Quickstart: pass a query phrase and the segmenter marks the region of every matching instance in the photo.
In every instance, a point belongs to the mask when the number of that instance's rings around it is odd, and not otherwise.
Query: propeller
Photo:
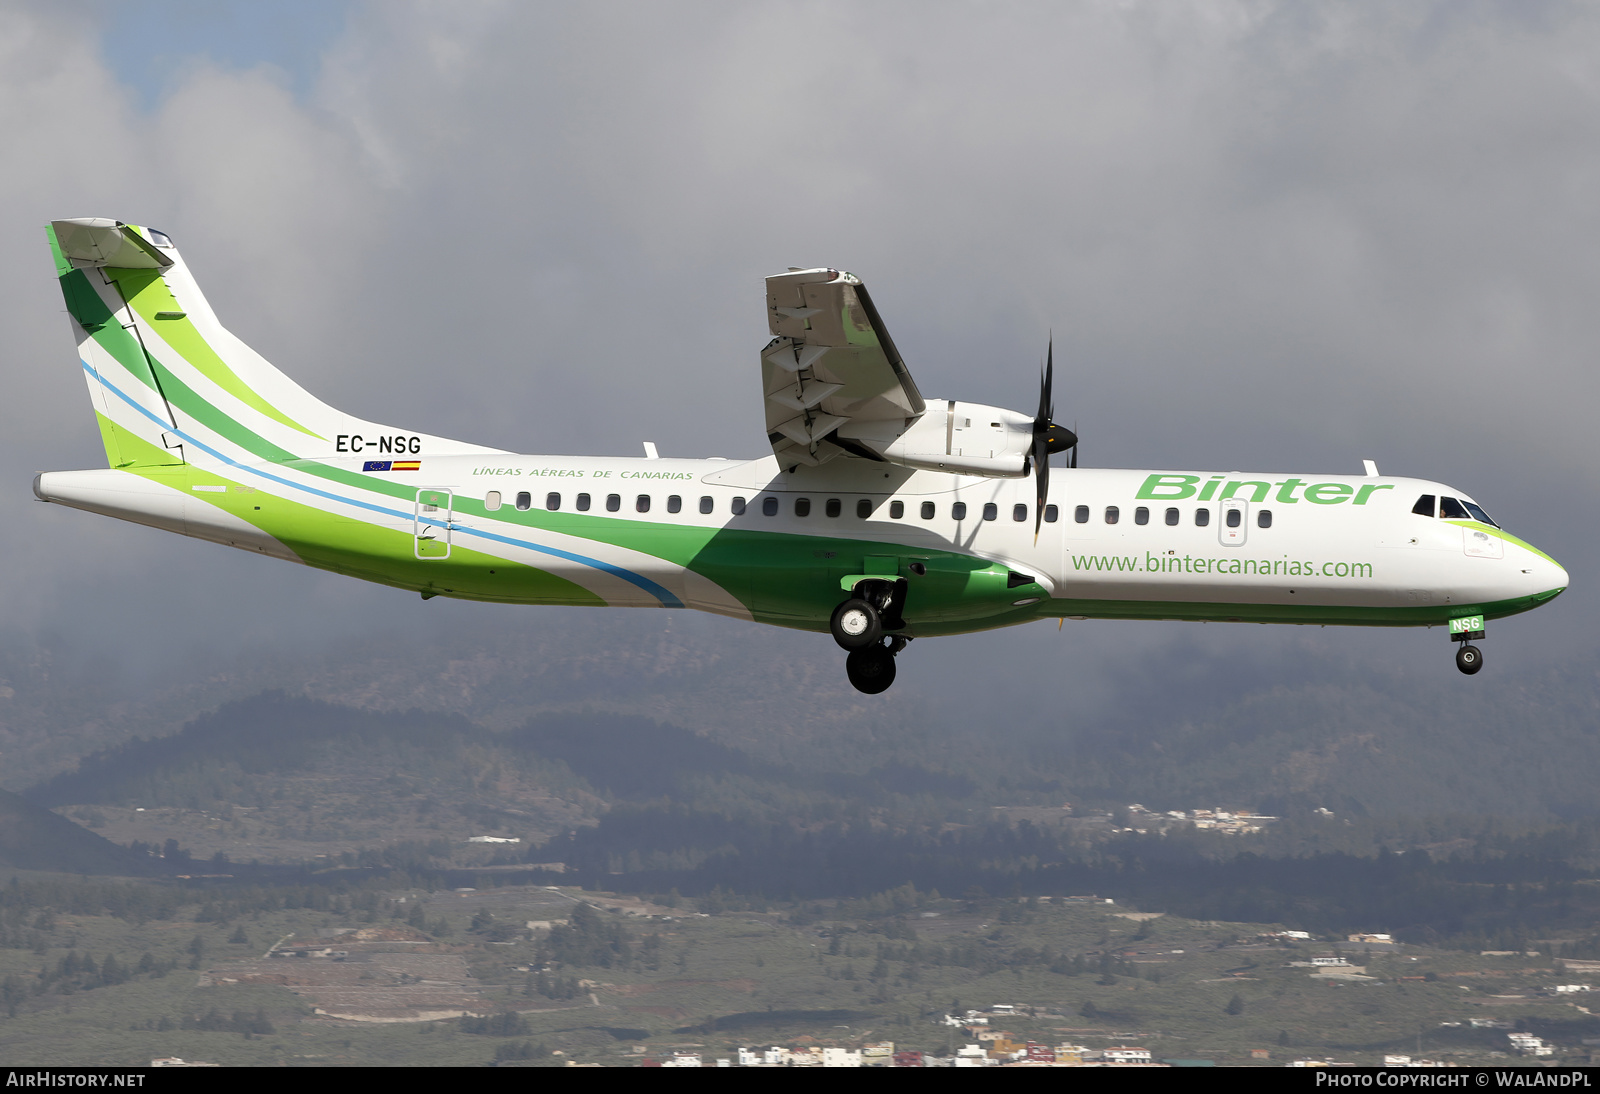
[[[1074,432],[1053,423],[1053,335],[1047,353],[1047,361],[1041,384],[1039,407],[1033,423],[1030,457],[1036,482],[1037,496],[1035,511],[1035,543],[1041,530],[1048,491],[1049,471],[1049,456],[1057,452],[1070,452],[1070,467],[1076,468],[1078,438]]]

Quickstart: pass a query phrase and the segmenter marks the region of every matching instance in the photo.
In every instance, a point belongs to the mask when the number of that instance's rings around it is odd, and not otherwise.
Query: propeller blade
[[[1057,429],[1051,421],[1053,414],[1053,333],[1047,347],[1047,361],[1041,384],[1038,412],[1034,420],[1032,442],[1030,452],[1036,483],[1035,528],[1035,544],[1040,534],[1048,491],[1050,449]]]
[[[1034,471],[1036,482],[1035,531],[1035,544],[1040,533],[1048,491],[1050,465],[1047,434],[1035,433],[1033,444]]]
[[[1047,362],[1041,386],[1039,405],[1034,424],[1034,430],[1036,434],[1048,425],[1053,415],[1053,334],[1049,342],[1047,352]]]

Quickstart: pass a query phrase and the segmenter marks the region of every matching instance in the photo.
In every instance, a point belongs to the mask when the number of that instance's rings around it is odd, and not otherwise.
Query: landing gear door
[[[1243,546],[1247,538],[1249,503],[1236,497],[1220,501],[1220,518],[1218,523],[1220,543],[1225,546]]]
[[[451,535],[453,528],[453,490],[437,488],[422,488],[417,491],[414,513],[414,541],[415,557],[422,560],[449,559],[451,551]]]

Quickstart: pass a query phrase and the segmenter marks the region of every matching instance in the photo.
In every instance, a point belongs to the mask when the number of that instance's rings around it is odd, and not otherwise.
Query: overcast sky
[[[1600,9],[1580,3],[672,3],[11,3],[0,9],[0,239],[9,326],[0,417],[0,496],[12,510],[9,564],[0,574],[12,629],[50,628],[144,665],[155,648],[171,660],[365,635],[374,621],[421,628],[521,610],[542,626],[558,612],[443,605],[30,501],[31,474],[104,462],[41,231],[50,218],[108,215],[170,232],[226,325],[319,395],[364,417],[522,451],[637,454],[646,438],[671,455],[748,457],[764,452],[757,353],[766,340],[761,277],[791,265],[833,265],[861,275],[925,393],[1031,409],[1046,338],[1056,337],[1059,418],[1079,428],[1085,464],[1356,473],[1369,457],[1385,472],[1444,478],[1569,567],[1575,589],[1546,610],[1492,627],[1482,689],[1546,661],[1593,657],[1595,440],[1600,307]],[[1352,674],[1401,666],[1432,675],[1455,672],[1442,634],[1082,623],[918,645],[902,660],[901,681],[928,694],[1007,691],[1038,707],[1093,686],[1099,665],[1199,644],[1242,667],[1291,636],[1310,657],[1350,659]],[[739,623],[704,629],[708,641],[739,641]]]

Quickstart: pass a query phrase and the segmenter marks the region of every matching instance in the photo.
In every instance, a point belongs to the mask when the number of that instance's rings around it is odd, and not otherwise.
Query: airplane
[[[1035,414],[922,395],[860,278],[829,268],[796,268],[765,278],[769,341],[759,355],[769,453],[750,460],[664,458],[646,441],[644,458],[518,454],[367,421],[324,404],[221,326],[168,234],[103,217],[52,221],[47,232],[109,467],[38,474],[33,490],[40,499],[414,592],[511,604],[686,608],[833,636],[855,689],[877,695],[894,683],[896,658],[912,640],[1057,619],[1139,619],[1448,628],[1461,673],[1478,673],[1486,621],[1534,609],[1564,592],[1569,576],[1550,556],[1501,528],[1468,494],[1442,482],[1381,475],[1370,460],[1361,475],[1077,467],[1078,436],[1053,421],[1053,348],[1048,353]]]

